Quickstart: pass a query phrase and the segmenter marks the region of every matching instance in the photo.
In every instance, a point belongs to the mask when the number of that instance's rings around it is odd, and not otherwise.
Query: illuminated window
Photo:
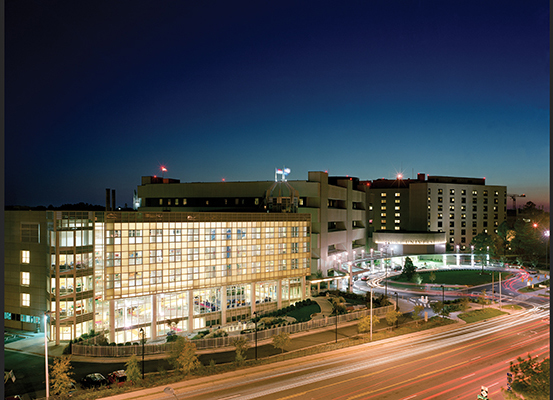
[[[431,201],[431,197],[428,197],[428,201],[430,202]]]
[[[449,219],[454,219],[454,214],[452,213],[449,214]]]
[[[382,212],[384,213],[381,213],[381,217],[386,217],[386,213]]]
[[[30,273],[28,272],[21,272],[21,285],[24,286],[29,286],[30,284]]]
[[[461,191],[461,195],[464,195],[462,196],[466,195],[466,189],[462,189]]]
[[[22,293],[21,296],[21,306],[24,307],[30,307],[30,294],[26,293]]]
[[[477,194],[477,190],[473,190],[472,193],[473,196],[476,196]]]
[[[466,219],[466,214],[464,213],[461,214],[461,219]]]
[[[454,197],[450,197],[450,203],[454,203],[455,202],[455,198]]]
[[[395,213],[395,217],[399,217],[402,215],[399,213]]]
[[[453,229],[450,229],[449,234],[451,236],[453,236],[455,234]]]
[[[369,206],[369,211],[372,211],[373,209],[372,205]]]
[[[381,210],[386,210],[386,206],[381,206]]]
[[[400,227],[399,226],[395,226],[394,230],[395,229],[396,230],[400,230]]]
[[[400,220],[395,220],[395,224],[400,224]]]
[[[488,191],[486,190],[484,190],[483,193],[484,196],[488,196]]]
[[[466,221],[461,221],[461,227],[466,227]]]
[[[455,193],[455,189],[450,189],[450,195],[454,195]]]
[[[381,197],[386,197],[386,193],[382,192],[381,195]]]
[[[28,250],[22,250],[21,253],[21,263],[26,264],[30,263],[30,251]]]
[[[386,224],[386,220],[381,220],[381,224],[385,225]]]
[[[396,199],[395,202],[396,204],[400,203],[400,199]]]
[[[381,199],[381,204],[385,204],[386,203],[386,199]]]
[[[400,197],[400,193],[396,192],[395,195],[395,197]]]
[[[178,206],[179,204],[179,199],[175,199],[175,205]]]
[[[393,208],[397,211],[400,210],[400,206],[396,206]]]
[[[439,188],[438,189],[438,194],[441,195],[443,194],[443,189]]]
[[[163,199],[160,198],[159,201],[159,205],[163,205]]]
[[[455,206],[454,205],[450,205],[449,210],[451,211],[455,211]]]
[[[438,219],[442,219],[443,217],[443,213],[438,213]]]
[[[498,191],[494,191],[494,196],[498,196],[499,194],[499,192]]]
[[[438,197],[438,202],[441,203],[443,202],[443,197]]]

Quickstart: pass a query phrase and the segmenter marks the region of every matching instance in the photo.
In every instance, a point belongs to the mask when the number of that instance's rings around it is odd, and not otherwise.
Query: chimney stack
[[[105,209],[105,211],[110,211],[110,189],[108,188],[106,188]]]
[[[112,201],[111,210],[114,211],[116,210],[116,204],[115,189],[112,189]]]

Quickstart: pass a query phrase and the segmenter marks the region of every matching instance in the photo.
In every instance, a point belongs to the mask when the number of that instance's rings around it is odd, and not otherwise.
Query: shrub
[[[131,346],[131,342],[127,342],[126,341],[125,346]]]
[[[115,342],[111,342],[110,344],[109,342],[109,346],[116,346],[116,343]]]
[[[166,339],[166,343],[176,342],[178,338],[178,335],[168,335]],[[195,338],[194,336],[193,340]]]

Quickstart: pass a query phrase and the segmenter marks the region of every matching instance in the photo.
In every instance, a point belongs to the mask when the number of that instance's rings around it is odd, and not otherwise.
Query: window
[[[21,296],[21,306],[24,307],[30,307],[30,294],[26,293],[22,293]]]
[[[495,199],[494,200],[494,204],[499,204],[499,200],[497,198]]]
[[[477,204],[477,198],[475,197],[473,197],[472,202],[473,204]]]
[[[461,219],[466,219],[466,214],[464,213],[461,214]]]
[[[461,191],[461,195],[465,196],[466,194],[466,189],[462,189]]]
[[[442,203],[443,201],[443,197],[438,197],[438,203]]]
[[[129,230],[128,232],[129,240],[129,244],[138,244],[142,243],[142,231],[140,230]]]
[[[30,251],[28,250],[22,250],[21,253],[21,263],[26,264],[30,263]]]
[[[438,211],[443,211],[443,206],[442,205],[438,205]]]
[[[450,205],[449,210],[451,211],[455,211],[455,206],[454,205]]]
[[[266,250],[265,254],[268,255],[273,255],[274,253],[274,245],[272,244],[266,244]]]
[[[279,236],[277,237],[282,238],[286,237],[287,232],[286,227],[279,227],[278,230]]]
[[[397,220],[396,218],[395,223],[396,224],[400,224],[400,220]]]
[[[466,243],[466,238],[465,237],[461,237],[461,243]]]
[[[257,256],[261,255],[261,246],[259,245],[252,245],[252,256]]]
[[[477,194],[477,190],[473,190],[472,193],[473,196],[476,196]]]
[[[466,203],[466,198],[464,197],[461,198],[461,203]]]
[[[163,230],[159,229],[150,229],[149,234],[150,232],[150,243],[154,243],[157,242],[161,243],[163,240]]]
[[[400,199],[395,199],[395,203],[398,204],[400,203]]]
[[[472,227],[475,228],[477,227],[477,221],[473,221],[472,223]]]
[[[449,234],[451,236],[453,236],[455,234],[453,229],[450,229]]]
[[[395,213],[395,217],[399,217],[402,215],[399,213]]]
[[[38,243],[40,242],[39,237],[39,224],[35,223],[22,223],[21,226],[21,242],[28,243]]]
[[[488,196],[488,190],[484,190],[483,193],[484,196]]]
[[[461,235],[464,235],[462,236],[466,235],[466,229],[461,229]]]
[[[386,213],[384,211],[382,214],[381,212],[381,217],[386,217]]]
[[[298,243],[291,243],[292,247],[291,252],[294,254],[298,253]]]
[[[385,211],[386,210],[386,206],[381,206],[381,210]]]
[[[475,219],[473,220],[477,219],[477,214],[472,214],[472,219]]]
[[[437,218],[440,219],[444,218],[443,217],[443,213],[438,213],[438,214]]]
[[[261,237],[261,228],[257,227],[258,228],[253,227],[251,231],[251,237],[254,239],[260,239]]]
[[[30,284],[30,273],[28,272],[21,272],[21,285],[24,286],[29,286]]]
[[[450,227],[454,227],[454,221],[450,221],[449,225]]]
[[[462,220],[464,221],[461,221],[461,227],[466,227],[466,221]]]
[[[385,204],[386,203],[386,199],[381,199],[381,204]]]
[[[265,237],[268,238],[274,238],[274,228],[272,227],[267,227],[265,231],[266,231]]]
[[[455,193],[455,189],[450,189],[450,195],[454,195]]]
[[[381,197],[386,197],[386,193],[382,192],[381,195]]]
[[[488,207],[487,206],[483,206],[483,211],[486,212],[488,211]]]
[[[488,214],[483,214],[483,219],[486,220],[487,220],[488,216]]]
[[[399,211],[400,210],[400,206],[396,206],[395,205],[394,210]]]
[[[441,195],[443,194],[443,189],[439,188],[438,189],[438,194]]]
[[[461,211],[466,211],[466,206],[464,205],[461,206]]]
[[[386,220],[381,220],[381,224],[384,225],[386,224]]]
[[[473,206],[472,209],[473,212],[477,212],[477,206]]]
[[[442,221],[438,221],[437,225],[438,227],[442,227]]]
[[[452,213],[449,214],[449,219],[454,219],[455,215]]]
[[[498,214],[494,214],[494,219],[497,220],[498,218]]]
[[[129,265],[138,265],[142,264],[142,251],[133,251],[129,252],[129,257],[128,261]]]
[[[450,197],[450,203],[454,203],[455,202],[455,198],[454,197]]]
[[[395,195],[395,197],[400,197],[400,193],[396,192]]]

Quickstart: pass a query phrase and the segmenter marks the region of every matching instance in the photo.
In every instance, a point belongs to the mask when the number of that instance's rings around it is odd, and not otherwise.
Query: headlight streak
[[[337,377],[370,367],[382,365],[391,360],[395,361],[416,356],[425,353],[429,350],[435,350],[440,349],[484,336],[501,331],[503,327],[507,326],[511,327],[523,324],[533,320],[540,319],[539,313],[530,312],[526,313],[522,312],[515,315],[506,316],[496,321],[488,321],[481,323],[476,323],[447,332],[445,341],[443,336],[436,338],[423,339],[417,342],[417,349],[410,348],[410,342],[399,346],[395,345],[394,350],[400,352],[405,349],[410,349],[404,354],[396,354],[377,357],[367,361],[366,358],[362,361],[358,361],[351,365],[338,368],[330,372],[324,372],[312,374],[294,379],[286,385],[272,388],[246,396],[242,396],[243,399],[252,399],[272,394],[276,392],[292,389],[308,384]],[[482,326],[490,326],[487,328],[482,329]],[[437,339],[443,343],[436,343]],[[521,314],[525,314],[521,319]],[[353,362],[350,357],[349,362]]]

